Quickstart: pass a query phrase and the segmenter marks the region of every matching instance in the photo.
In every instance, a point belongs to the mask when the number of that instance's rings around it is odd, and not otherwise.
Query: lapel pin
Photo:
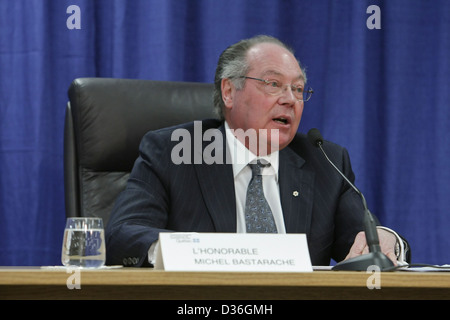
[[[294,192],[293,190],[293,196],[296,197],[299,195],[299,192],[295,190]]]

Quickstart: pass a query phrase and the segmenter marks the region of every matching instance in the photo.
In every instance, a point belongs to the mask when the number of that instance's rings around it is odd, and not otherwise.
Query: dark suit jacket
[[[147,253],[151,243],[158,239],[159,232],[177,231],[184,232],[236,232],[236,217],[234,184],[231,164],[174,164],[171,158],[173,148],[181,141],[171,141],[172,132],[176,129],[187,130],[193,139],[192,144],[200,138],[198,132],[194,132],[194,123],[190,123],[179,126],[150,132],[145,135],[140,146],[140,154],[131,173],[126,189],[118,197],[106,230],[107,264],[120,264],[138,266],[147,264]],[[357,233],[363,229],[363,209],[360,197],[346,184],[342,178],[330,165],[316,147],[312,146],[304,134],[297,133],[290,145],[279,152],[279,183],[281,203],[287,233],[306,233],[311,259],[313,265],[328,265],[331,258],[339,261],[346,257]],[[325,141],[324,148],[330,158],[353,183],[354,177],[347,151],[338,145]],[[201,123],[203,132],[211,128],[219,128],[223,136],[223,149],[226,143],[223,123],[216,120],[206,120]],[[210,145],[212,141],[203,141],[203,147]],[[299,195],[293,197],[293,191],[298,191]],[[194,159],[195,151],[193,147],[191,155]]]

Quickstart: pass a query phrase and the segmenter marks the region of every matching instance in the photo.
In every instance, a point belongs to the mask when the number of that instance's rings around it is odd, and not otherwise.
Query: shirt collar
[[[272,165],[269,167],[264,169],[263,174],[271,174],[275,175],[276,182],[278,179],[279,153],[279,151],[276,151],[268,155],[259,157],[253,153],[248,149],[234,136],[233,131],[225,120],[226,142],[233,168],[234,178],[252,161],[254,162],[258,159],[264,159]]]

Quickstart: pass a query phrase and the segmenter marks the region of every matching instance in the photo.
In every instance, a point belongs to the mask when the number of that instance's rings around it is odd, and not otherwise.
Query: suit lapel
[[[310,228],[314,194],[313,189],[315,176],[313,172],[306,170],[303,166],[306,161],[289,148],[288,146],[279,152],[279,182],[281,203],[287,233],[309,233]],[[223,162],[211,161],[213,164],[196,164],[195,167],[203,198],[210,214],[215,227],[215,232],[236,232],[236,209],[235,192],[233,174],[231,162],[227,161],[226,142],[225,137],[224,126],[223,124],[218,128],[221,134],[222,142],[214,144],[215,151],[223,154]],[[213,146],[211,141],[204,141],[202,151]],[[201,155],[203,160],[208,160],[209,152]]]
[[[195,165],[197,175],[204,200],[210,214],[216,230],[216,232],[236,232],[236,209],[235,192],[232,167],[226,160],[226,146],[224,126],[223,123],[218,129],[222,138],[222,141],[217,142],[217,138],[214,142],[208,141],[204,141],[202,151],[205,151],[201,158],[206,163]],[[213,147],[216,153],[223,155],[222,161],[216,159],[208,158]],[[206,164],[209,160],[211,164]]]
[[[291,149],[288,147],[280,151],[279,156],[279,182],[281,203],[283,210],[283,214],[287,233],[309,233],[310,228],[313,202],[314,173],[303,168],[305,160],[299,156]]]

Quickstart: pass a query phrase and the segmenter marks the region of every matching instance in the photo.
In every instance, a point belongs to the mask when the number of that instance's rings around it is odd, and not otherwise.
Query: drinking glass
[[[71,266],[91,268],[98,268],[103,266],[105,262],[105,246],[103,222],[101,218],[85,217],[78,217],[76,218],[67,218],[64,234],[62,249],[61,261],[64,266]]]

